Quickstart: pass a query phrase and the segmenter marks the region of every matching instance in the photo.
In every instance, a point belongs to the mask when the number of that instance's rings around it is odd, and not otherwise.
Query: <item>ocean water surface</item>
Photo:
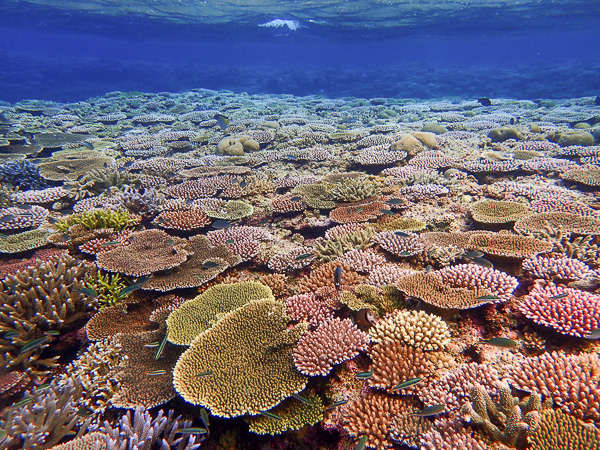
[[[565,450],[600,450],[600,1],[498,0],[432,1],[380,0],[272,1],[99,0],[0,0],[0,449],[250,449]]]

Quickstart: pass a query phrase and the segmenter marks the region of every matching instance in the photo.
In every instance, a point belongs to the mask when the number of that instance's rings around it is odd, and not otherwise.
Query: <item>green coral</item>
[[[337,184],[332,187],[330,196],[333,201],[340,202],[358,202],[371,197],[382,194],[380,188],[371,182],[366,178],[360,178],[356,179],[352,179],[346,180]]]
[[[237,220],[251,215],[254,211],[254,207],[251,205],[245,202],[237,200],[231,200],[226,203],[224,207],[219,210],[207,210],[205,211],[208,216],[212,218],[220,219],[225,220]]]
[[[97,210],[90,212],[85,212],[72,215],[65,219],[58,220],[55,225],[58,230],[62,232],[67,233],[72,226],[79,225],[89,230],[111,229],[115,231],[120,231],[128,227],[134,226],[138,221],[130,215],[129,211],[120,209],[118,210]]]
[[[293,351],[301,335],[306,331],[307,326],[304,322],[289,329],[284,303],[269,299],[252,301],[224,315],[214,326],[196,338],[178,360],[173,373],[173,384],[178,393],[189,403],[206,406],[214,416],[235,417],[247,414],[254,415],[270,410],[286,398],[303,390],[307,383],[308,378],[299,373],[294,364]]]
[[[126,284],[120,274],[103,274],[98,271],[96,275],[87,279],[85,287],[91,289],[96,292],[98,303],[103,307],[120,305],[127,296],[120,296],[121,291],[126,288]]]
[[[183,345],[190,345],[195,338],[215,324],[222,315],[244,305],[252,300],[265,299],[274,299],[271,289],[260,283],[252,281],[229,284],[222,284],[213,286],[198,296],[186,302],[170,314],[167,320],[168,332],[168,340],[174,344]]]
[[[466,403],[462,409],[462,414],[472,423],[479,427],[495,442],[501,442],[508,447],[520,449],[527,447],[528,436],[536,430],[539,425],[541,412],[543,407],[540,395],[534,393],[525,399],[521,401],[514,397],[508,384],[504,381],[495,383],[499,397],[498,402],[494,402],[484,387],[476,382],[472,387],[470,394],[472,403]]]
[[[306,425],[313,425],[322,421],[324,406],[320,397],[313,394],[306,395],[304,402],[294,398],[286,400],[268,412],[280,416],[281,420],[276,420],[262,415],[249,417],[245,419],[249,426],[249,430],[254,433],[262,435],[277,435],[289,431],[299,430]]]
[[[0,253],[18,253],[38,248],[47,244],[47,238],[54,233],[48,231],[39,229],[35,229],[11,235],[4,235],[0,236]]]
[[[347,252],[356,249],[364,249],[370,247],[375,244],[371,241],[376,233],[375,228],[371,225],[367,225],[362,229],[335,234],[332,238],[315,242],[314,250],[318,257],[323,261],[331,261]]]
[[[332,185],[321,183],[314,184],[300,185],[295,187],[292,191],[293,195],[298,195],[302,197],[302,201],[311,208],[320,209],[331,209],[335,208],[336,204],[331,198]]]

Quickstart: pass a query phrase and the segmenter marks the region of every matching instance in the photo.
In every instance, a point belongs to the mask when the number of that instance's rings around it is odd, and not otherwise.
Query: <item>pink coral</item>
[[[335,318],[318,326],[315,331],[307,333],[300,338],[297,348],[293,352],[294,361],[297,369],[303,374],[311,376],[326,375],[330,372],[334,365],[353,358],[361,351],[366,350],[369,342],[369,337],[355,326],[351,319],[343,319]]]
[[[286,300],[286,312],[293,321],[299,321],[307,319],[312,327],[316,327],[325,322],[333,319],[334,313],[334,309],[328,306],[314,293],[310,292],[311,293],[300,294],[289,297]]]
[[[566,412],[573,414],[581,419],[588,420],[600,421],[600,355],[596,354],[567,355],[561,352],[554,352],[527,358],[517,364],[508,367],[507,378],[510,384],[519,389],[540,394],[545,397],[551,397],[556,405],[560,407]]]
[[[548,326],[563,334],[581,337],[585,337],[594,330],[600,328],[600,296],[576,289],[557,286],[551,283],[545,284],[539,281],[532,291],[521,301],[517,307],[525,316],[538,324]]]
[[[422,252],[425,247],[424,243],[416,233],[404,233],[408,236],[401,236],[391,231],[380,233],[374,237],[373,241],[377,243],[384,249],[397,256],[402,256],[402,257],[415,255]]]
[[[411,274],[413,270],[391,263],[386,264],[383,264],[376,267],[369,273],[369,277],[367,278],[366,283],[380,287],[387,285],[394,285],[399,279]]]
[[[441,277],[444,282],[456,288],[461,287],[475,289],[484,289],[488,290],[493,294],[508,300],[519,284],[517,279],[501,271],[492,268],[488,268],[473,264],[461,264],[450,267],[446,267],[436,272]]]
[[[354,249],[338,258],[337,261],[348,265],[358,272],[368,273],[385,263],[386,261],[385,257],[372,250],[368,250]]]
[[[581,261],[561,255],[552,255],[550,256],[537,256],[524,260],[522,266],[523,270],[527,271],[540,278],[549,278],[556,277],[562,280],[580,280],[596,273]]]

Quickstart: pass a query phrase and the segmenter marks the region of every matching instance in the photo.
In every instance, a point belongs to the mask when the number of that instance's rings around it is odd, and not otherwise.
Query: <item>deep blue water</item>
[[[273,16],[226,24],[184,24],[130,15],[116,17],[0,2],[0,100],[12,102],[28,98],[73,102],[110,91],[179,91],[192,88],[227,89],[252,93],[287,93],[297,95],[321,94],[333,97],[352,95],[366,97],[468,97],[558,98],[600,95],[600,1],[588,1],[588,8],[558,15],[543,18],[517,11],[470,14],[468,10],[449,16],[434,17],[424,24],[400,27],[336,27],[335,20],[321,26],[303,20],[307,27],[294,31],[283,28],[261,28],[257,25]]]

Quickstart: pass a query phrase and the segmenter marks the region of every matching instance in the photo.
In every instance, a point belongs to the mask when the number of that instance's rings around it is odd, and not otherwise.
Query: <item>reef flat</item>
[[[80,449],[311,448],[524,449],[600,449],[600,132],[600,99],[591,97],[561,100],[340,98],[261,95],[197,89],[179,93],[114,92],[69,105],[35,100],[0,104],[0,442],[1,448]]]

